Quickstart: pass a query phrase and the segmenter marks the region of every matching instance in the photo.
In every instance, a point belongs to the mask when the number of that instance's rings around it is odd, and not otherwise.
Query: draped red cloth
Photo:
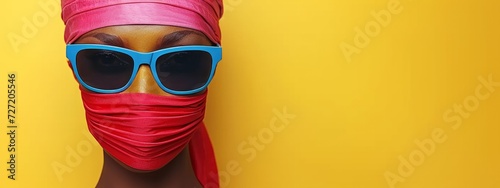
[[[180,153],[188,145],[195,174],[201,184],[205,187],[218,187],[219,183],[215,158],[211,142],[203,122],[207,92],[190,96],[164,96],[142,93],[97,94],[81,88],[82,101],[86,112],[86,118],[89,130],[94,137],[107,153],[128,166],[143,171],[154,171],[166,165]]]

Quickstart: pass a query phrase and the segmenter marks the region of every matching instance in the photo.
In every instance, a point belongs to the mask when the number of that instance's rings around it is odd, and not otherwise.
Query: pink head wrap
[[[188,28],[197,30],[205,34],[214,43],[220,44],[221,40],[221,33],[219,25],[219,20],[223,13],[223,5],[222,0],[62,0],[62,18],[66,26],[64,38],[66,43],[70,44],[86,33],[92,30],[108,26],[122,25],[143,24],[168,25]]]

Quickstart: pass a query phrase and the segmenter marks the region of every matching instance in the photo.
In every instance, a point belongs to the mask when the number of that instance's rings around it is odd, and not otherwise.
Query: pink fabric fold
[[[67,44],[74,42],[82,35],[94,29],[110,26],[121,25],[148,24],[159,25],[168,25],[188,28],[197,30],[203,33],[213,42],[217,44],[221,44],[221,33],[219,25],[219,20],[223,13],[223,5],[222,0],[62,0],[62,18],[66,26],[64,37]]]

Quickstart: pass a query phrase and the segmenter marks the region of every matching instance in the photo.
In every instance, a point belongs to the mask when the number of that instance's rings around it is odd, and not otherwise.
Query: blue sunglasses
[[[197,93],[204,90],[213,78],[217,64],[222,58],[222,48],[219,46],[182,46],[163,49],[147,53],[143,53],[128,49],[114,46],[94,44],[71,44],[66,46],[66,56],[71,63],[75,75],[80,84],[88,90],[99,93],[118,93],[127,89],[132,83],[140,66],[144,64],[150,66],[154,78],[160,87],[166,92],[176,95],[188,95]]]

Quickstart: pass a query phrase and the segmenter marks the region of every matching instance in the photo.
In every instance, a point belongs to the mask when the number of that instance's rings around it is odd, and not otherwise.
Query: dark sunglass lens
[[[107,90],[118,89],[126,85],[132,75],[133,69],[133,59],[129,55],[119,52],[96,49],[81,50],[77,55],[76,61],[78,72],[81,78],[86,84],[95,88]]]
[[[210,76],[211,71],[212,67],[212,58],[209,52],[194,50],[192,51],[188,51],[176,52],[160,56],[157,60],[156,66],[156,70],[159,78],[164,86],[170,89],[177,91],[187,91],[199,88],[206,84]]]

